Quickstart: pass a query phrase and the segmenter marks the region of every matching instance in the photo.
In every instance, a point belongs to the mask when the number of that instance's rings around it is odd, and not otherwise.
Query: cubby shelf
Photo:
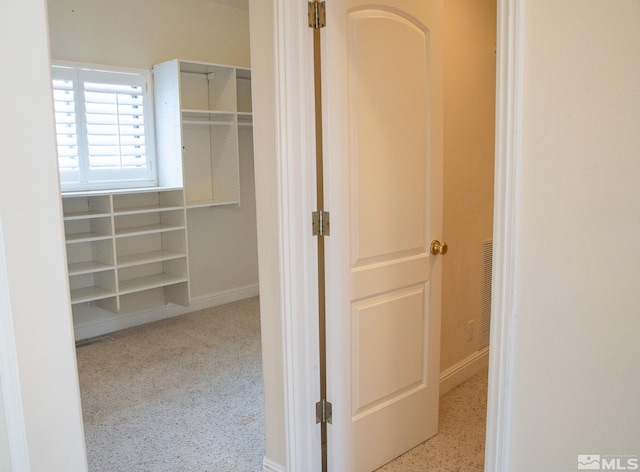
[[[94,218],[109,217],[111,213],[98,212],[94,212],[89,211],[85,212],[81,212],[71,213],[64,216],[64,221],[83,220],[90,218]]]
[[[155,224],[153,225],[139,226],[133,227],[129,227],[117,229],[115,235],[117,237],[126,237],[138,235],[159,233],[163,232],[184,230],[186,226],[182,225],[162,224]]]
[[[67,244],[74,243],[86,242],[102,240],[109,239],[113,236],[112,235],[90,232],[83,233],[75,233],[66,235],[66,240]]]
[[[225,206],[237,204],[237,201],[222,201],[213,203],[209,200],[204,200],[200,201],[193,201],[187,204],[187,210],[192,209],[199,208],[214,207],[221,206]]]
[[[155,262],[159,262],[176,259],[180,259],[186,257],[186,254],[162,250],[148,252],[135,254],[118,257],[117,266],[121,268]]]
[[[91,286],[77,289],[71,289],[70,293],[71,299],[72,304],[95,301],[116,296],[116,293],[111,291],[106,290],[99,287]]]
[[[116,210],[114,212],[114,216],[129,215],[147,213],[155,213],[161,211],[181,210],[183,206],[162,206],[158,205],[156,206],[143,206],[135,208]]]
[[[65,224],[71,304],[107,301],[99,306],[119,312],[121,296],[152,289],[171,287],[164,297],[169,302],[184,305],[189,304],[188,262],[187,253],[186,214],[183,191],[179,189],[152,188],[143,190],[63,194],[63,212]],[[98,226],[102,232],[82,231]]]
[[[68,263],[68,271],[69,275],[77,275],[100,272],[101,271],[112,270],[115,268],[114,266],[95,261],[83,261],[85,262]]]
[[[119,293],[123,295],[156,288],[164,287],[187,282],[188,278],[185,276],[177,276],[169,274],[153,274],[153,275],[122,281],[120,282]]]

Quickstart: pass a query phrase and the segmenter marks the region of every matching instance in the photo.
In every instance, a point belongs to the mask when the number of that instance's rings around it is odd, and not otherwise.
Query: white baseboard
[[[104,335],[111,332],[165,319],[176,316],[252,297],[259,295],[259,284],[252,284],[199,297],[192,299],[189,306],[168,305],[140,312],[124,314],[115,314],[96,320],[79,323],[74,326],[75,339],[79,340]]]
[[[266,457],[265,457],[263,461],[263,472],[286,472],[286,469],[282,466],[272,461]]]
[[[477,373],[484,368],[488,367],[489,355],[489,347],[487,346],[471,355],[460,362],[449,368],[440,374],[440,396],[444,395]]]

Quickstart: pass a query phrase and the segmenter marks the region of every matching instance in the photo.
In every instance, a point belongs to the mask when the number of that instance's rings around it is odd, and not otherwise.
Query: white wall
[[[253,94],[256,187],[260,290],[260,299],[265,406],[266,454],[267,463],[284,468],[286,461],[286,449],[282,333],[280,292],[281,256],[279,249],[278,220],[277,168],[276,145],[277,138],[274,124],[275,108],[274,44],[273,1],[250,0],[251,49]]]
[[[12,470],[12,460],[9,445],[9,438],[5,410],[2,379],[0,374],[0,470],[7,471]]]
[[[640,331],[640,250],[640,49],[640,3],[636,0],[528,0],[524,3],[524,66],[523,129],[517,254],[513,352],[512,416],[508,436],[510,451],[508,471],[558,471],[577,470],[577,454],[640,454],[640,353],[637,336]]]
[[[0,331],[4,339],[0,353],[5,405],[12,406],[5,411],[9,431],[25,431],[9,437],[12,452],[21,452],[12,458],[14,470],[81,471],[86,470],[82,424],[64,257],[64,246],[55,152],[45,5],[44,0],[0,3],[0,62],[6,66],[0,76],[0,133],[2,170],[0,176]]]

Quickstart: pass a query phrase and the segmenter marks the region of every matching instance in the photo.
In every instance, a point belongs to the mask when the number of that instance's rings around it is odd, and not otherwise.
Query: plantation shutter
[[[54,69],[53,87],[54,107],[56,127],[58,162],[60,174],[60,179],[63,185],[67,182],[80,182],[79,141],[78,131],[75,82],[75,71],[71,69]]]
[[[151,126],[151,108],[148,100],[147,77],[140,74],[82,69],[62,69],[63,74],[54,73],[54,100],[56,112],[56,126],[58,141],[58,154],[61,182],[69,187],[100,188],[137,185],[156,184],[152,166],[152,142],[149,130]]]
[[[138,77],[126,77],[127,82],[123,84],[123,77],[106,74],[92,74],[83,81],[83,85],[89,166],[90,171],[122,171],[126,169],[138,169],[147,167],[143,94],[145,85],[143,80],[133,80]]]

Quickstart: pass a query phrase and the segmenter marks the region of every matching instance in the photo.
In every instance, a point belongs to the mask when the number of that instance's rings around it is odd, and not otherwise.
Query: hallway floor
[[[378,469],[377,472],[467,472],[484,470],[484,459],[488,369],[485,369],[474,376],[442,397],[440,405],[439,434]]]

